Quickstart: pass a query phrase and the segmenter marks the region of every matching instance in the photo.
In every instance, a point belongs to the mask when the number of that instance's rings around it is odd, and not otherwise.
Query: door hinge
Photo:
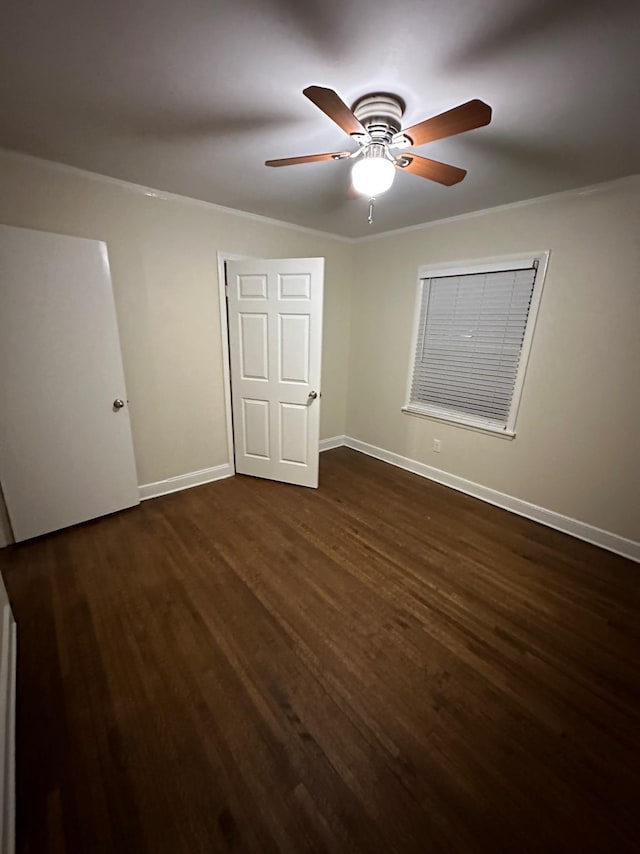
[[[225,288],[225,297],[228,298],[229,294],[229,288],[228,284],[225,283],[224,290]]]

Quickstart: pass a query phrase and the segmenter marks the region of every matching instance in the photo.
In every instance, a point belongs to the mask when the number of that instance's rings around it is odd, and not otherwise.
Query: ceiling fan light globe
[[[364,157],[356,162],[352,169],[352,180],[353,186],[357,193],[372,198],[388,190],[392,185],[395,175],[395,166],[389,159]]]

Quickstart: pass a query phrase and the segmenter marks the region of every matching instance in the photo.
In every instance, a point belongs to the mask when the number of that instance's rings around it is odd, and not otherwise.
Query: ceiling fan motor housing
[[[352,112],[365,128],[374,141],[385,142],[389,143],[394,135],[400,131],[402,118],[405,108],[404,101],[397,96],[385,93],[378,93],[364,96],[357,100],[352,107]]]

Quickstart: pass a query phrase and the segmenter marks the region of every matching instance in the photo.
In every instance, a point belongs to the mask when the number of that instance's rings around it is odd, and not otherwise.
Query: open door
[[[318,487],[319,432],[324,258],[227,261],[227,289],[232,403],[236,472],[310,487]]]
[[[15,540],[20,541],[139,504],[139,498],[127,400],[106,245],[99,241],[0,225],[0,480]]]

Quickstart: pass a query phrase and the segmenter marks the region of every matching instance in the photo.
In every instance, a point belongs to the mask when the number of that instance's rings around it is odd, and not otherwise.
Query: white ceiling
[[[640,172],[640,4],[633,0],[454,0],[239,0],[4,0],[0,14],[0,147],[13,149],[133,182],[352,237],[387,230],[586,185]],[[373,228],[366,221],[366,201],[348,201],[349,163],[328,162],[276,169],[264,167],[265,159],[344,149],[350,139],[301,94],[310,83],[334,88],[349,106],[362,94],[381,90],[396,93],[406,100],[405,127],[476,97],[494,108],[492,125],[419,148],[419,153],[469,169],[464,182],[449,189],[408,174],[398,174],[392,189],[379,199]]]

